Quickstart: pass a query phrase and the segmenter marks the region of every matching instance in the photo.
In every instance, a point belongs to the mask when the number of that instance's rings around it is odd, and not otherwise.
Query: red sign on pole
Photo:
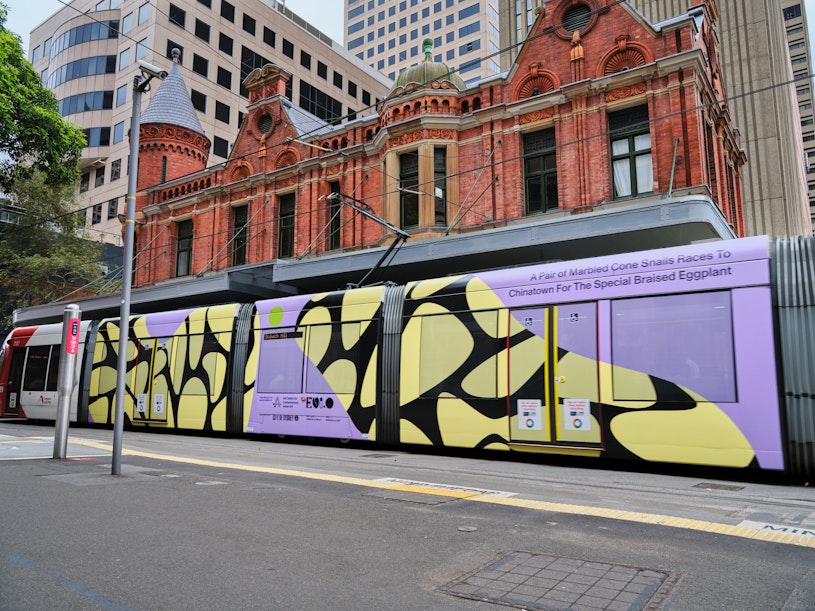
[[[79,342],[80,318],[72,318],[66,327],[66,331],[65,344],[67,353],[73,355],[77,354],[78,350]]]

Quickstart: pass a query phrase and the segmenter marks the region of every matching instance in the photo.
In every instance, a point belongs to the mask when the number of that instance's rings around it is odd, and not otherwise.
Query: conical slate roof
[[[141,115],[141,124],[155,123],[173,125],[185,128],[200,134],[205,135],[178,67],[178,58],[180,54],[177,49],[173,49],[174,61],[168,75],[160,85],[147,108]]]

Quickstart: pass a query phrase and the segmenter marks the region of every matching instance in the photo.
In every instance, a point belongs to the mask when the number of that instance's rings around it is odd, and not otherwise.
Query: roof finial
[[[180,58],[181,52],[179,48],[173,48],[171,52],[172,54],[174,64],[175,63],[180,63]]]
[[[433,45],[433,41],[430,37],[423,40],[423,45],[426,61],[432,61]]]

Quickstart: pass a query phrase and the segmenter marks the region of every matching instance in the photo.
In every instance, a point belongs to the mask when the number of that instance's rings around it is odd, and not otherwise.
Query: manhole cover
[[[522,552],[511,552],[492,563],[444,586],[440,590],[459,597],[495,603],[520,608],[547,611],[561,611],[573,608],[585,608],[614,610],[625,609],[636,611],[657,607],[676,583],[677,577],[665,572],[634,567]]]

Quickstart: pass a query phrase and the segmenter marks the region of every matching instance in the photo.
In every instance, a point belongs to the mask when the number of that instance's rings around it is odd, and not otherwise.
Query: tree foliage
[[[20,224],[0,223],[0,285],[5,293],[0,314],[0,329],[7,332],[11,327],[11,316],[13,309],[43,304],[60,299],[82,286],[103,276],[100,260],[102,244],[85,239],[84,223],[85,215],[83,210],[77,211],[76,198],[73,186],[53,187],[44,173],[35,172],[28,178],[18,178],[10,192],[16,209],[22,211]],[[80,292],[73,294],[74,298],[85,296]]]
[[[25,179],[35,171],[44,173],[52,185],[69,185],[74,183],[78,175],[78,163],[85,140],[82,130],[61,118],[57,100],[53,93],[42,85],[40,77],[24,55],[20,38],[5,27],[9,7],[0,2],[0,191],[9,192],[17,178]]]

